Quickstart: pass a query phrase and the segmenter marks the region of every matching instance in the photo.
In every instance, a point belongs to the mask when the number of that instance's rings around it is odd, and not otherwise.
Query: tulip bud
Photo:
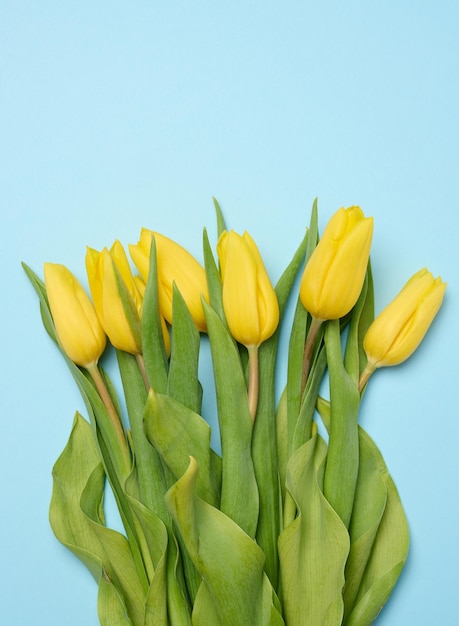
[[[140,326],[142,299],[136,285],[124,250],[120,242],[116,241],[110,251],[106,248],[99,252],[88,247],[86,257],[86,266],[90,289],[97,315],[101,324],[114,347],[132,354],[138,354],[142,353],[141,342],[141,326]]]
[[[306,265],[300,285],[300,298],[304,307],[315,319],[322,320],[339,319],[348,313],[356,303],[363,285],[367,268],[373,231],[373,218],[366,218],[359,207],[353,206],[347,209],[341,208],[330,219],[318,244]]]
[[[242,236],[232,231],[224,231],[221,236],[217,245],[217,251],[220,262],[223,285],[223,305],[228,326],[232,335],[237,341],[246,346],[258,346],[274,333],[279,323],[279,308],[277,298],[258,249],[250,235],[246,231]]]
[[[407,359],[415,350],[421,342],[441,305],[447,285],[439,277],[435,279],[432,274],[423,268],[411,277],[397,296],[376,318],[369,328],[364,339],[364,347],[368,360],[368,368],[372,370],[378,367],[396,365]]]
[[[156,251],[158,279],[158,294],[161,313],[168,322],[172,324],[172,295],[174,282],[183,297],[193,319],[200,331],[206,331],[206,323],[201,301],[201,296],[208,300],[207,280],[204,269],[192,255],[181,246],[172,240],[156,232],[143,228],[141,234],[139,242],[135,245],[129,246],[131,256],[143,280],[147,283],[152,239],[154,235]]]
[[[44,268],[45,286],[57,336],[64,351],[70,359],[78,365],[87,368],[95,365],[103,352],[106,344],[106,337],[97,317],[94,307],[84,289],[72,273],[64,265],[45,263]]]

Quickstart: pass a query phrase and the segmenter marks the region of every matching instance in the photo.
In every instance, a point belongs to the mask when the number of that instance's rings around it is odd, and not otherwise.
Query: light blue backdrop
[[[376,373],[364,401],[362,423],[379,444],[399,489],[410,521],[412,540],[409,560],[395,593],[377,621],[378,626],[457,624],[457,585],[459,581],[458,515],[459,417],[456,409],[458,336],[458,38],[459,3],[452,0],[361,2],[186,1],[4,1],[0,3],[0,163],[2,303],[1,346],[1,569],[2,622],[7,626],[84,626],[96,625],[96,585],[81,564],[54,539],[47,520],[52,465],[68,439],[74,411],[85,409],[62,360],[42,328],[36,298],[19,265],[23,259],[41,275],[43,261],[63,262],[83,281],[85,245],[100,249],[118,237],[123,243],[136,242],[142,225],[172,236],[200,258],[203,226],[215,235],[212,195],[218,197],[230,228],[250,231],[259,245],[273,280],[277,279],[304,233],[313,199],[318,195],[321,227],[340,205],[358,204],[375,219],[373,258],[378,311],[394,296],[408,277],[423,265],[449,282],[445,304],[420,350],[404,366]]]

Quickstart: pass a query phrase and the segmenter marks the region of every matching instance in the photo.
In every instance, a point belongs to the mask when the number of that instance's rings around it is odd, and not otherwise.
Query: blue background
[[[6,625],[96,625],[96,585],[81,564],[54,539],[47,521],[52,465],[67,441],[75,409],[85,410],[69,373],[41,325],[36,297],[19,264],[23,259],[41,275],[43,261],[65,263],[83,282],[85,245],[100,249],[118,237],[124,244],[136,242],[142,225],[175,238],[201,259],[201,236],[204,225],[216,236],[212,196],[218,197],[229,226],[239,231],[248,229],[259,245],[273,280],[278,278],[303,235],[314,196],[318,196],[321,229],[337,207],[358,204],[375,219],[373,261],[378,311],[396,294],[408,277],[424,265],[449,283],[443,308],[417,353],[402,366],[377,372],[371,382],[362,407],[362,423],[380,446],[399,489],[410,522],[412,538],[409,560],[392,598],[376,622],[380,626],[456,624],[459,575],[458,518],[459,422],[456,408],[458,336],[458,37],[459,4],[455,1],[318,2],[304,1],[173,1],[32,2],[3,0],[0,4],[0,163],[2,303],[1,344],[1,570],[2,622]]]

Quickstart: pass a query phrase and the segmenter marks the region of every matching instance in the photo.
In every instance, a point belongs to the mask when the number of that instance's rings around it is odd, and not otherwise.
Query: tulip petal
[[[88,367],[97,362],[105,348],[106,338],[98,319],[92,303],[80,283],[66,267],[58,264],[46,263],[44,268],[46,291],[57,335],[62,346],[67,355],[77,364],[84,367]]]
[[[217,250],[220,261],[223,286],[223,304],[226,320],[233,336],[238,342],[248,347],[258,346],[271,336],[277,328],[279,321],[279,307],[275,293],[268,276],[260,254],[253,240],[247,232],[241,236],[233,231],[225,231],[221,236],[217,245]]]
[[[339,209],[328,222],[322,237],[307,264],[301,281],[300,292],[302,303],[312,316],[321,320],[337,319],[346,315],[354,305],[361,291],[367,267],[373,230],[373,219],[364,217],[363,213],[359,207],[351,207],[347,209]]]
[[[364,346],[368,359],[374,367],[399,364],[408,358],[416,349],[422,340],[436,315],[442,303],[446,287],[440,278],[434,279],[433,275],[424,268],[413,275],[394,299],[377,317],[368,330],[364,339]]]

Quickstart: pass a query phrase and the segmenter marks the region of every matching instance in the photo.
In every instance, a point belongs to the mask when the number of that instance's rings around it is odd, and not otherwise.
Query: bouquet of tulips
[[[373,623],[393,588],[408,556],[408,525],[398,493],[378,447],[358,423],[362,395],[375,368],[399,364],[417,348],[441,305],[446,285],[424,268],[414,275],[382,313],[374,320],[373,287],[369,258],[374,223],[358,207],[340,208],[331,218],[319,239],[316,201],[306,235],[274,288],[252,236],[228,230],[216,200],[218,240],[215,254],[204,229],[203,246],[204,268],[180,245],[158,233],[143,228],[138,244],[128,246],[135,273],[120,242],[102,250],[87,249],[86,266],[91,298],[66,266],[45,263],[44,282],[27,266],[23,266],[38,295],[44,327],[62,353],[84,399],[88,418],[76,413],[68,443],[54,466],[50,519],[55,536],[87,566],[98,584],[98,616],[102,626],[365,626]],[[213,369],[221,451],[211,448],[211,429],[202,410],[203,390],[198,377],[201,342],[208,340]],[[277,371],[279,334],[289,296],[297,300],[290,331],[286,372]],[[107,527],[103,507],[106,489],[113,492],[125,533]],[[116,355],[123,393],[113,385],[102,364],[108,341]],[[284,389],[277,400],[274,383],[280,379]],[[320,395],[325,375],[330,392]],[[299,294],[294,293],[300,273]]]

